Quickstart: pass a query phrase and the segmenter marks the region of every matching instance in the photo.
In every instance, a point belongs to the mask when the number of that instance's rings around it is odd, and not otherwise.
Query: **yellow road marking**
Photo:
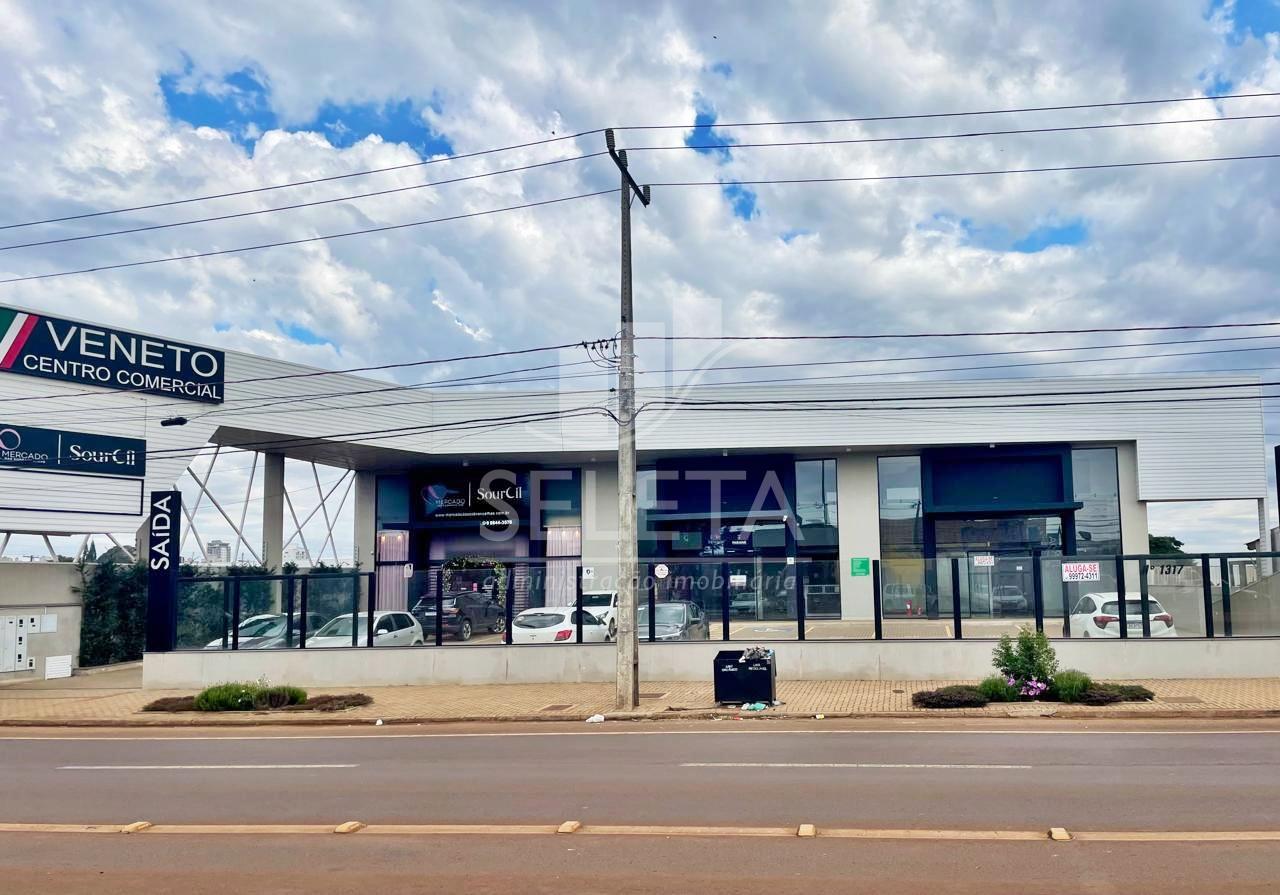
[[[1280,841],[1280,831],[1100,831],[1096,832],[1073,832],[1075,841],[1122,842],[1237,842],[1260,841]]]
[[[94,833],[148,835],[294,835],[348,833],[366,835],[433,836],[466,835],[554,835],[558,833],[604,836],[648,836],[820,838],[875,840],[994,841],[1060,841],[1063,833],[1076,842],[1280,842],[1280,831],[1066,831],[1056,827],[1049,831],[861,828],[826,828],[807,823],[789,827],[748,827],[676,825],[595,825],[572,821],[556,824],[365,824],[355,820],[336,825],[326,824],[153,824],[144,820],[121,824],[0,823],[0,833],[77,834]]]

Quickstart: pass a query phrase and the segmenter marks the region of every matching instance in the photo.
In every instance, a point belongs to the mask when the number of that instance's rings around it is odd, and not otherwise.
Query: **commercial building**
[[[1147,554],[1147,506],[1154,501],[1256,500],[1264,519],[1267,483],[1260,389],[1255,380],[1237,374],[1136,376],[973,381],[703,385],[638,394],[639,551],[653,601],[692,603],[735,639],[860,638],[894,621],[942,624],[903,637],[947,637],[950,618],[964,616],[972,636],[1008,629],[1011,622],[1068,616],[1075,593],[1057,573],[1064,561],[1103,560],[1105,583],[1114,556]],[[453,585],[461,568],[515,613],[532,606],[572,605],[577,592],[614,588],[617,529],[616,435],[609,392],[403,388],[352,374],[330,374],[284,361],[43,319],[33,312],[35,331],[80,326],[93,359],[57,357],[23,357],[0,365],[0,428],[36,427],[116,442],[146,457],[143,465],[62,469],[18,463],[0,465],[0,532],[77,533],[136,529],[144,525],[147,493],[171,488],[207,444],[263,454],[263,562],[278,570],[286,559],[285,458],[350,469],[359,568],[376,574],[376,608],[405,610]],[[140,376],[128,371],[129,357],[144,358],[146,342],[162,367]],[[1203,635],[1210,609],[1185,630]],[[201,366],[174,367],[171,361],[199,356]]]

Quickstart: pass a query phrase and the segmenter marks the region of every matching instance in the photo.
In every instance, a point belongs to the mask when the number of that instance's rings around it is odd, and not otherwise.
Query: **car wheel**
[[[506,623],[505,618],[498,618],[495,622],[489,629],[491,633],[499,633],[497,634],[505,633],[506,627]]]
[[[617,632],[616,620],[610,620],[607,633],[609,640],[616,640]]]
[[[470,619],[464,618],[461,623],[458,636],[459,641],[467,641],[471,639],[473,631],[473,628]]]
[[[424,639],[417,639],[412,642],[411,646],[424,646]]]

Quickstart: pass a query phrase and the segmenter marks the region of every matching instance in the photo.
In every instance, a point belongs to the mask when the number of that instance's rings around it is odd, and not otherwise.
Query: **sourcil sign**
[[[11,425],[0,422],[0,467],[7,467],[139,477],[144,476],[146,464],[146,442],[138,439]]]
[[[105,388],[130,390],[207,403],[223,402],[225,353],[171,341],[0,307],[0,371],[87,384]]]

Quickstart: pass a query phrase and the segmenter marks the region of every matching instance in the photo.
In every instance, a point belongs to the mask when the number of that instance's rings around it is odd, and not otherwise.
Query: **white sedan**
[[[617,623],[616,619],[617,609],[617,592],[605,591],[584,591],[582,595],[582,606],[599,621],[606,626],[609,639],[614,639],[616,635]]]
[[[346,614],[333,618],[306,641],[307,648],[368,646],[368,613]],[[408,612],[396,611],[375,611],[373,646],[417,646],[423,644],[424,638],[421,626]],[[353,618],[356,637],[353,645]]]
[[[1078,601],[1071,613],[1070,625],[1072,637],[1097,638],[1116,638],[1120,636],[1119,598],[1117,592],[1085,593]],[[1177,637],[1172,616],[1155,598],[1149,598],[1150,634],[1151,638],[1164,638]],[[1142,637],[1142,613],[1140,596],[1127,593],[1125,600],[1127,632],[1130,637]]]
[[[575,607],[541,607],[524,610],[514,618],[512,628],[512,643],[517,644],[566,643],[576,642],[576,630],[579,614]],[[584,609],[581,613],[583,642],[605,642],[608,638],[608,628],[594,614]]]

